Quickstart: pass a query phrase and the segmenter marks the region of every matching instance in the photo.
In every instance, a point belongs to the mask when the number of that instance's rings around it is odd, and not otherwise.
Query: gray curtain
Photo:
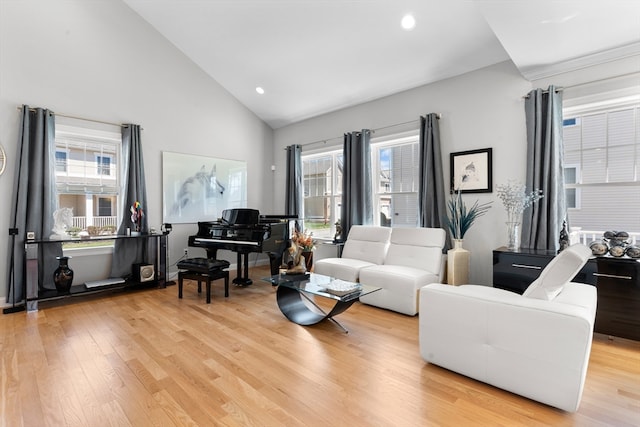
[[[371,168],[370,130],[364,129],[360,132],[344,133],[343,148],[343,173],[341,214],[342,240],[345,241],[352,225],[369,225],[373,223],[373,206],[372,193]]]
[[[55,117],[51,111],[39,108],[31,109],[27,105],[23,105],[19,136],[19,148],[14,181],[15,190],[12,198],[10,228],[17,230],[17,236],[8,238],[8,261],[7,265],[8,279],[6,283],[9,285],[7,302],[13,304],[19,303],[25,299],[23,288],[26,278],[24,267],[25,263],[24,244],[27,232],[33,231],[37,239],[47,239],[52,232],[53,226],[53,213],[58,207],[55,183]],[[38,294],[38,288],[55,289],[53,282],[53,272],[59,265],[55,257],[62,255],[61,244],[38,245],[37,259],[33,257],[33,262],[38,264],[38,283],[28,283],[27,298],[35,298]]]
[[[300,145],[291,145],[286,148],[286,184],[285,215],[294,215],[303,220],[303,182],[301,153],[302,149]],[[296,228],[301,229],[300,221],[296,221]]]
[[[122,179],[123,197],[121,197],[122,205],[122,221],[118,229],[118,235],[125,235],[128,227],[133,229],[130,208],[136,201],[140,202],[144,215],[142,219],[140,231],[144,234],[148,233],[147,211],[148,207],[146,192],[145,174],[139,125],[130,124],[122,127]],[[136,239],[116,239],[113,255],[111,273],[111,277],[125,277],[131,275],[131,264],[136,263],[146,262],[148,238]]]
[[[418,199],[419,227],[441,228],[446,229],[446,205],[447,201],[445,193],[444,177],[440,144],[439,122],[436,114],[432,113],[420,118],[419,155],[419,176]],[[445,250],[451,247],[450,236],[447,232]]]
[[[566,217],[566,205],[564,183],[562,125],[562,94],[553,86],[549,86],[549,90],[535,89],[526,96],[525,105],[527,136],[527,168],[525,185],[528,191],[539,189],[545,196],[524,211],[522,226],[522,247],[557,251],[559,246],[559,235]]]

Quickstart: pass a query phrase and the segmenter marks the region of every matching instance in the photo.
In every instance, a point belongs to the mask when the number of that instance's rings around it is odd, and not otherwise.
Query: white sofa
[[[577,411],[581,399],[590,354],[598,293],[594,286],[568,282],[582,267],[590,255],[590,250],[583,245],[574,245],[557,256],[545,269],[537,281],[530,285],[531,291],[522,295],[491,287],[474,285],[453,286],[431,283],[420,290],[419,342],[421,355],[425,361],[549,405],[571,412]]]
[[[370,305],[391,310],[411,316],[415,315],[419,312],[418,297],[419,289],[430,283],[442,282],[444,275],[444,262],[445,256],[442,252],[445,242],[446,234],[443,229],[435,228],[393,228],[389,246],[383,264],[370,266],[360,270],[360,282],[366,284],[383,288],[360,298],[361,302]]]
[[[316,261],[313,272],[344,280],[376,286],[382,289],[360,298],[361,302],[413,316],[418,313],[418,292],[420,288],[430,283],[443,281],[446,256],[442,253],[446,235],[444,229],[434,228],[396,228],[369,226],[353,226],[350,231],[341,258],[330,258]]]

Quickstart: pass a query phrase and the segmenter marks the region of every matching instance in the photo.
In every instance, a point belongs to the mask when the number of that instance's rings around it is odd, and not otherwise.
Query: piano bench
[[[198,284],[198,292],[200,293],[202,289],[201,285],[203,280],[206,282],[206,302],[208,305],[211,301],[211,281],[225,278],[225,297],[229,297],[229,272],[222,269],[229,266],[228,261],[213,260],[209,260],[205,258],[194,258],[181,261],[177,264],[178,268],[182,269],[178,274],[178,296],[181,300],[183,296],[183,280],[186,279],[196,280]]]

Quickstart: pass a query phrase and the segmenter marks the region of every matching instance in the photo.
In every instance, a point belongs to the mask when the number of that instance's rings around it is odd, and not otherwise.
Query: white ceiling
[[[606,61],[619,57],[640,54],[640,0],[191,0],[122,0],[240,101],[271,126],[277,128],[308,118],[354,105],[511,59],[525,77],[530,79],[546,75],[577,61]],[[405,13],[413,14],[417,23],[412,31],[404,31],[399,23]],[[255,92],[257,85],[265,88],[264,96]]]

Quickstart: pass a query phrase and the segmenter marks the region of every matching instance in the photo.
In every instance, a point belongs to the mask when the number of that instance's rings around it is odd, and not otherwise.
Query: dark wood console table
[[[579,273],[574,277],[573,281],[596,286],[598,291],[598,301],[595,325],[595,331],[604,334],[637,340],[640,340],[640,260],[624,257],[603,256],[591,258]],[[542,250],[522,249],[517,252],[512,252],[503,247],[493,251],[493,287],[504,289],[522,294],[526,289],[539,275],[542,270],[555,256],[555,252]]]

